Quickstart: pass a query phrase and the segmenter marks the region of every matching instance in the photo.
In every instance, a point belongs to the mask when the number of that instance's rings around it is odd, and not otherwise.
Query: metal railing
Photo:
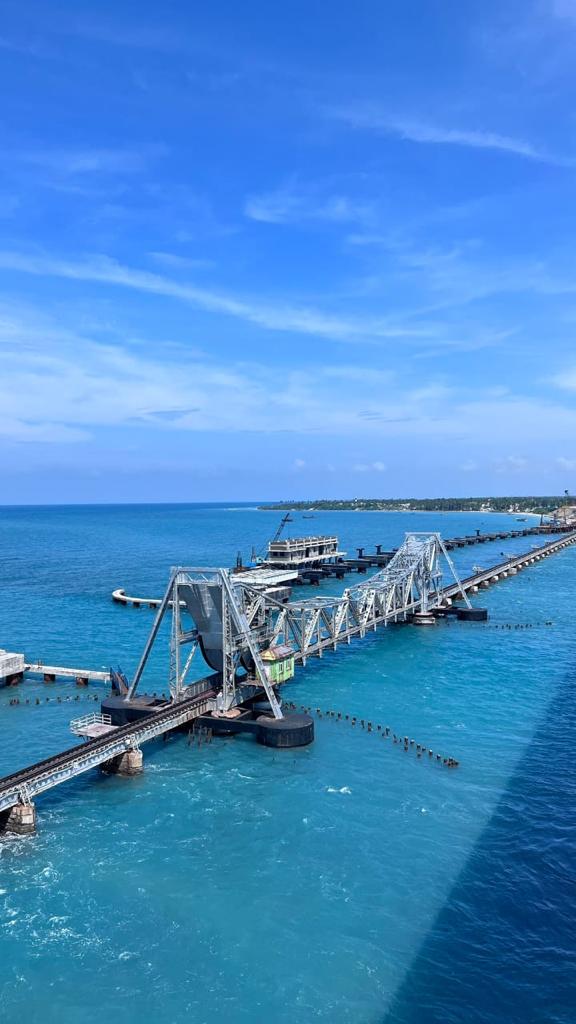
[[[0,780],[0,811],[20,803],[29,802],[36,795],[132,749],[137,749],[141,744],[213,709],[215,705],[213,690],[205,689],[202,696],[183,701],[161,711],[149,715],[144,720],[117,727],[114,732],[85,742],[17,772]]]
[[[70,721],[70,731],[76,735],[83,735],[86,728],[93,725],[112,726],[112,722],[111,715],[97,712],[93,712]]]

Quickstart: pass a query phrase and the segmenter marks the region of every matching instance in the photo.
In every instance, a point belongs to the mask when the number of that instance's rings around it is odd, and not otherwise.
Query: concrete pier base
[[[141,750],[137,749],[132,749],[105,762],[101,766],[101,770],[109,774],[115,774],[127,776],[131,776],[139,774],[143,771],[143,755]]]
[[[314,741],[314,721],[310,715],[302,713],[292,713],[285,716],[281,719],[274,719],[267,716],[259,716],[256,721],[258,728],[256,736],[258,742],[268,747],[285,748],[291,748],[308,745]]]
[[[421,611],[414,614],[412,620],[412,625],[423,626],[431,626],[436,624],[436,620],[432,612],[423,612]]]
[[[458,610],[458,620],[463,621],[475,622],[482,621],[487,621],[488,617],[488,613],[487,609],[475,607],[463,608]]]
[[[33,834],[36,830],[36,809],[33,803],[27,804],[17,804],[4,813],[0,826],[1,833],[19,835],[28,835]]]

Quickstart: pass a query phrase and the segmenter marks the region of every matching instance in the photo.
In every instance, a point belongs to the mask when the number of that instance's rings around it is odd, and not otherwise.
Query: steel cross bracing
[[[282,718],[282,712],[274,690],[268,679],[261,652],[268,628],[259,600],[247,597],[244,590],[235,586],[228,569],[212,568],[173,568],[169,583],[161,602],[133,679],[126,695],[127,701],[133,698],[157,638],[165,614],[171,614],[169,686],[172,700],[178,702],[188,696],[189,688],[186,684],[186,678],[198,641],[203,640],[203,652],[211,651],[217,654],[218,665],[211,664],[219,673],[222,683],[216,705],[218,711],[227,711],[246,698],[246,686],[238,684],[238,676],[243,662],[249,659],[255,675],[250,690],[264,689],[275,718]],[[182,608],[194,616],[195,628],[187,629],[183,627]],[[192,647],[182,669],[181,647],[190,643]]]
[[[455,568],[438,533],[410,533],[387,566],[369,579],[344,591],[340,597],[319,597],[280,605],[264,594],[259,595],[260,604],[267,613],[269,628],[267,642],[271,645],[282,643],[292,647],[298,660],[304,662],[311,655],[321,655],[324,649],[335,649],[339,642],[349,642],[354,635],[363,636],[368,629],[405,619],[410,613],[427,611],[439,605],[442,599],[442,578],[441,555],[445,558],[456,589],[462,596],[466,604],[470,605]],[[248,587],[253,602],[259,598],[256,591]],[[238,585],[242,587],[241,577]]]
[[[253,660],[256,676],[263,687],[266,693],[275,718],[283,718],[280,706],[273,688],[268,679],[264,663],[261,656],[258,640],[251,627],[258,608],[247,608],[250,619],[244,610],[243,604],[231,582],[228,573],[222,571],[221,582],[223,590],[224,622],[230,621],[234,623],[235,629],[231,634],[224,633],[225,642],[224,653],[227,657],[230,647],[239,660],[243,650],[248,649]],[[225,662],[223,694],[235,687],[236,667],[232,656],[230,660],[230,670]],[[234,702],[235,694],[229,692],[224,702],[223,710],[228,710]],[[227,700],[231,701],[227,708]]]
[[[261,654],[267,648],[281,642],[291,647],[297,660],[305,663],[308,657],[350,639],[380,625],[405,619],[412,612],[425,612],[441,603],[441,555],[445,558],[454,582],[468,605],[468,600],[452,562],[438,533],[409,533],[388,565],[369,579],[344,591],[341,596],[316,598],[282,604],[268,594],[265,586],[243,581],[242,574],[219,568],[174,568],[126,698],[133,697],[158,634],[163,617],[168,612],[172,615],[170,650],[170,691],[173,702],[185,698],[188,691],[185,680],[196,645],[200,643],[205,658],[222,680],[216,708],[225,713],[260,688],[264,689],[275,718],[283,716]],[[192,643],[192,649],[182,670],[180,648]],[[196,628],[183,628],[182,607],[191,617]]]

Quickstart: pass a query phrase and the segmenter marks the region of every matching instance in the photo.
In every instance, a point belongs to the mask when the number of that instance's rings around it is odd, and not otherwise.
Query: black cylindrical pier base
[[[487,609],[474,607],[470,608],[464,607],[466,608],[458,608],[457,615],[458,620],[465,621],[488,621],[488,613]]]
[[[288,748],[307,745],[314,741],[314,721],[310,715],[297,713],[286,715],[280,719],[276,719],[261,715],[257,720],[258,727],[257,736],[257,741],[269,747]]]

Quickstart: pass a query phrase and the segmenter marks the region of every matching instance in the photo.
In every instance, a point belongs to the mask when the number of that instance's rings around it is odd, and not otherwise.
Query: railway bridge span
[[[391,561],[382,571],[337,595],[281,603],[237,574],[221,568],[174,568],[131,683],[124,685],[121,693],[102,704],[102,717],[91,739],[0,780],[0,827],[22,834],[35,830],[34,797],[100,764],[126,775],[141,770],[140,744],[199,719],[206,722],[208,716],[225,731],[253,731],[261,742],[274,746],[298,746],[313,740],[313,721],[307,715],[284,714],[277,692],[281,681],[271,671],[270,653],[280,650],[282,659],[305,664],[307,659],[390,623],[411,621],[420,625],[431,625],[459,599],[464,605],[458,612],[459,618],[486,619],[486,611],[472,607],[468,595],[511,575],[575,543],[576,531],[461,580],[439,533],[409,533]],[[170,613],[170,702],[163,703],[136,694],[163,620]],[[191,684],[186,681],[198,647],[214,674]]]

